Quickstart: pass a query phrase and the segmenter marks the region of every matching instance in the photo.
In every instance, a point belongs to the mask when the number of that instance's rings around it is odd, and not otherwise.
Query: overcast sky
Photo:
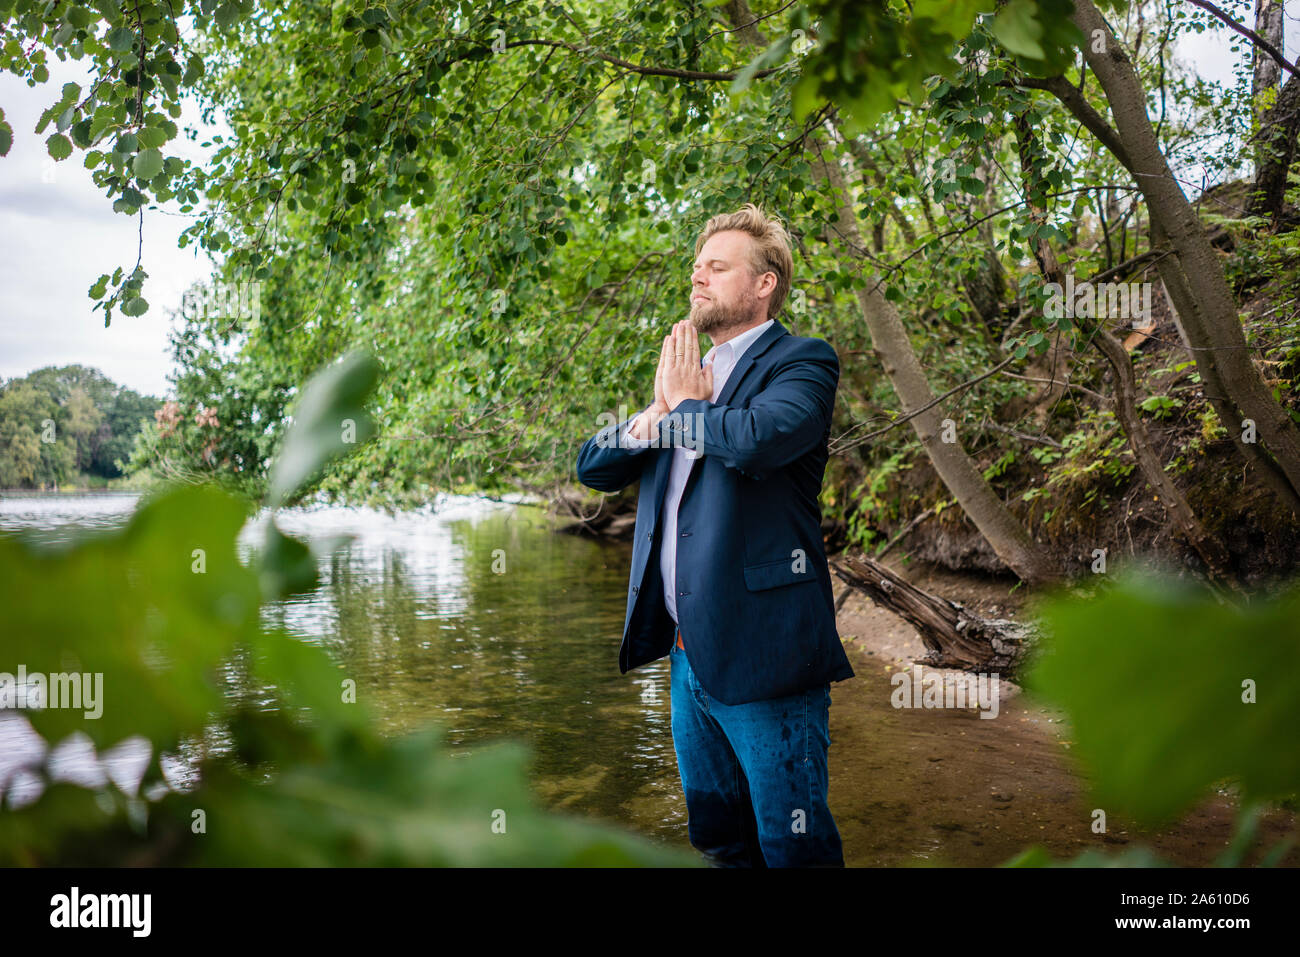
[[[92,183],[81,150],[57,165],[49,159],[44,142],[53,125],[40,137],[32,132],[42,111],[57,98],[62,84],[71,80],[88,87],[82,65],[51,58],[50,82],[32,89],[12,74],[0,74],[0,104],[16,136],[9,155],[0,159],[0,378],[18,377],[43,366],[78,363],[99,368],[113,380],[150,395],[165,395],[170,364],[166,337],[171,311],[178,309],[185,287],[210,275],[210,265],[194,246],[179,250],[176,239],[191,219],[178,213],[145,210],[143,265],[149,276],[144,290],[151,310],[143,317],[115,315],[111,328],[104,328],[102,311],[93,313],[87,291],[101,273],[134,266],[137,248],[137,219],[112,212],[110,201]],[[1179,51],[1206,78],[1231,83],[1232,62],[1223,34],[1187,35]],[[165,152],[198,159],[197,148],[181,135]],[[179,125],[198,124],[197,110],[187,109]],[[1292,30],[1288,29],[1288,54],[1292,58]]]
[[[16,136],[10,152],[0,160],[0,377],[20,376],[43,366],[77,363],[99,368],[113,380],[147,394],[162,395],[167,391],[169,311],[179,308],[182,293],[191,283],[209,277],[212,266],[195,245],[178,249],[179,234],[192,222],[190,216],[145,209],[142,266],[149,275],[143,292],[151,307],[146,315],[132,318],[115,311],[111,326],[105,329],[102,310],[94,313],[87,290],[101,274],[134,268],[139,244],[139,218],[113,212],[110,199],[94,185],[80,149],[58,164],[49,158],[44,140],[55,131],[52,122],[39,137],[33,131],[42,112],[56,99],[63,84],[72,80],[89,89],[83,64],[51,58],[49,82],[33,88],[12,74],[0,74],[0,105]],[[203,153],[182,135],[164,152],[198,160]],[[199,124],[198,110],[186,110],[177,125]]]

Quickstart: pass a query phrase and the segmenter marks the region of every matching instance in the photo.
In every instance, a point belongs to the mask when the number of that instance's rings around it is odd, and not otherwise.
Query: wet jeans
[[[670,655],[672,732],[688,813],[689,842],[713,865],[725,867],[775,867],[844,866],[840,836],[827,806],[830,684],[789,696],[738,705],[722,705],[700,686],[683,649],[673,646]]]

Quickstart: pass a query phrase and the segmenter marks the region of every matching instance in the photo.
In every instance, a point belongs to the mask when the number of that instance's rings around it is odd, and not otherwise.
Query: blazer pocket
[[[805,558],[802,562],[793,558],[744,566],[743,572],[747,589],[753,591],[769,589],[789,585],[816,581],[814,565]],[[802,567],[802,571],[796,569]]]

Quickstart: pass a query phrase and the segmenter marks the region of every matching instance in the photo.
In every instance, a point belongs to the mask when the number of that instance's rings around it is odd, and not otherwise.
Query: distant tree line
[[[16,377],[0,383],[0,488],[50,488],[86,476],[94,484],[121,476],[143,422],[153,419],[162,402],[115,383],[98,370],[78,365],[41,368],[24,377]]]

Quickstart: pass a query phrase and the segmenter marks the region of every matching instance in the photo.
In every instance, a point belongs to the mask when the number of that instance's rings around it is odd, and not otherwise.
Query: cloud
[[[95,312],[87,291],[101,273],[133,269],[141,249],[138,219],[113,212],[110,201],[94,183],[79,150],[65,161],[53,163],[44,145],[50,129],[39,135],[32,132],[42,111],[57,98],[63,82],[85,82],[85,73],[78,63],[51,61],[51,80],[32,89],[13,75],[0,76],[0,103],[15,134],[13,148],[0,162],[5,184],[0,190],[0,377],[22,376],[41,366],[77,363],[101,369],[114,380],[147,394],[162,395],[167,391],[170,362],[167,333],[172,324],[168,311],[179,308],[182,293],[191,283],[210,277],[211,265],[191,247],[179,250],[176,240],[192,219],[146,208],[144,215],[142,265],[149,275],[144,288],[151,311],[138,318],[115,315],[111,327],[104,329],[102,311]],[[181,139],[170,152],[188,154],[191,144]],[[185,122],[198,123],[197,111],[187,112]]]

